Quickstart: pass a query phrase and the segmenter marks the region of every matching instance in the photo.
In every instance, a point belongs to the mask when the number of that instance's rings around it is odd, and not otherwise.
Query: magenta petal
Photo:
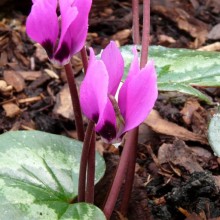
[[[101,58],[105,64],[106,67],[109,74],[109,88],[108,90],[109,94],[113,95],[114,96],[117,90],[119,84],[122,78],[124,70],[124,62],[121,54],[120,51],[116,45],[115,42],[111,41],[108,45],[103,51],[101,55]]]
[[[138,74],[140,70],[139,60],[138,57],[138,53],[136,47],[133,47],[133,51],[132,49],[134,56],[134,58],[131,64],[128,75],[127,80],[130,76],[131,77],[134,75]]]
[[[96,130],[104,140],[105,142],[109,143],[114,142],[114,138],[115,139],[117,134],[116,127],[116,118],[114,110],[112,104],[108,98],[108,100],[105,109],[102,115],[100,115],[100,117],[99,121],[96,126]]]
[[[92,0],[72,0],[66,1],[60,0],[60,4],[61,18],[62,25],[60,41],[55,55],[55,59],[64,64],[68,63],[71,57],[75,54],[80,51],[84,44],[86,39],[88,28],[88,16],[91,6],[91,4]]]
[[[59,1],[60,5],[61,19],[61,35],[60,37],[58,46],[54,56],[54,62],[56,62],[61,65],[64,65],[69,62],[69,61],[71,57],[71,49],[73,41],[70,30],[69,30],[71,25],[74,21],[78,13],[78,9],[73,5],[72,6],[72,1],[61,1],[63,0]]]
[[[54,49],[56,42],[58,36],[59,30],[58,20],[56,12],[57,4],[57,0],[47,0],[49,1],[41,0],[35,0],[30,13],[27,19],[26,24],[26,30],[29,37],[35,41],[41,44],[47,52],[49,58],[52,58]]]
[[[108,74],[106,68],[104,64],[101,60],[96,60],[94,53],[92,49],[90,49],[90,58],[87,72],[85,77],[81,85],[80,90],[80,101],[82,110],[86,117],[96,122],[96,123],[100,120],[100,116],[103,115],[107,102],[108,98],[107,96],[108,86],[108,78],[109,80]]]
[[[125,126],[122,132],[123,133],[134,128],[144,121],[144,120],[150,112],[153,107],[158,95],[157,82],[157,77],[156,72],[153,61],[149,61],[145,67],[139,71],[137,68],[137,73],[132,76],[126,80],[121,89],[119,95],[119,105],[121,113],[125,120]],[[134,67],[132,71],[135,71]]]

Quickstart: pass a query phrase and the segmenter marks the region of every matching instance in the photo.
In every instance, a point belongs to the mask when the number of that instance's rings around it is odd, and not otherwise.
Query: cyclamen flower
[[[84,44],[86,39],[88,28],[88,15],[92,4],[92,0],[32,0],[33,4],[31,11],[27,19],[26,26],[27,33],[31,39],[41,44],[46,51],[50,60],[55,63],[60,65],[64,65],[68,63],[71,57],[76,53],[80,51]],[[57,12],[57,7],[59,3],[60,14],[60,18],[58,17]],[[61,18],[61,21],[58,20]]]
[[[95,129],[107,143],[112,143],[119,142],[126,132],[136,127],[143,122],[153,107],[158,95],[157,84],[157,77],[153,61],[148,61],[147,65],[144,68],[140,69],[138,60],[138,56],[136,48],[134,50],[134,58],[131,64],[127,79],[121,87],[118,93],[117,91],[120,84],[124,70],[124,62],[121,53],[113,41],[102,52],[100,60],[96,59],[93,49],[90,49],[90,58],[87,72],[84,80],[81,85],[80,94],[80,100],[83,113],[91,120],[93,120],[96,124]],[[120,95],[115,98],[116,92]]]

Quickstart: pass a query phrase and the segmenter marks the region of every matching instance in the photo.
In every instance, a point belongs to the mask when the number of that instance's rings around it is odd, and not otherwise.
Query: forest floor
[[[156,105],[148,118],[140,127],[138,154],[136,162],[136,174],[132,197],[129,206],[128,219],[183,220],[220,220],[220,160],[213,153],[207,139],[207,131],[210,118],[215,110],[213,106],[208,105],[194,97],[175,92],[160,92]],[[0,11],[0,133],[13,130],[39,130],[52,133],[65,135],[77,139],[74,123],[74,119],[65,74],[62,69],[53,67],[42,48],[30,41],[25,32],[25,21],[30,8],[30,1],[24,1],[20,3],[2,4]],[[176,48],[184,48],[216,51],[220,51],[220,19],[220,0],[187,0],[183,1],[165,0],[153,0],[151,6],[151,21],[150,44]],[[90,16],[90,23],[86,46],[92,46],[98,54],[111,40],[115,40],[119,46],[133,43],[131,29],[132,24],[131,1],[126,1],[114,0],[110,1],[95,1]],[[96,187],[96,204],[100,206],[104,199],[105,193],[110,184],[112,178],[111,174],[117,165],[119,151],[112,146],[107,148],[97,139],[97,149],[104,154],[107,164],[107,172],[103,179]],[[82,63],[79,56],[74,56],[72,60],[78,85],[83,80]],[[220,101],[220,88],[211,88],[204,91],[216,102]],[[112,219],[124,219],[117,211],[117,206]]]

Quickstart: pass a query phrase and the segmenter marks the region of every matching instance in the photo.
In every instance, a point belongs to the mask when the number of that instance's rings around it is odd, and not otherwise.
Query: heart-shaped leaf
[[[63,136],[36,131],[17,131],[10,132],[0,135],[0,206],[1,220],[63,220],[86,219],[105,219],[104,214],[95,206],[84,203],[74,203],[77,196],[79,168],[82,148],[82,143]],[[96,158],[96,182],[103,176],[105,169],[105,162],[97,153]]]
[[[158,87],[160,91],[177,91],[192,95],[197,97],[209,103],[211,102],[209,97],[204,94],[192,86],[201,87],[207,87],[220,86],[220,53],[216,52],[209,52],[184,49],[167,48],[159,46],[149,46],[149,59],[154,59],[156,67],[158,76]],[[125,78],[128,72],[130,64],[133,58],[132,49],[133,45],[129,45],[121,47],[122,54],[125,60]]]

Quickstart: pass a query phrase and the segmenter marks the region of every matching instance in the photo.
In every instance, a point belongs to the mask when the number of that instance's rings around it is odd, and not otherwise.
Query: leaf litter
[[[205,219],[210,220],[219,219],[220,215],[219,207],[220,169],[220,161],[213,153],[207,141],[207,131],[209,120],[216,110],[215,106],[207,104],[189,96],[173,92],[161,92],[154,110],[142,126],[136,163],[136,169],[135,182],[129,206],[128,219],[156,219],[161,220],[186,219]],[[75,132],[74,119],[70,109],[66,104],[69,99],[66,92],[62,95],[66,83],[66,79],[63,70],[52,66],[39,46],[30,41],[25,34],[25,19],[29,9],[30,1],[26,0],[20,3],[10,4],[10,0],[1,2],[0,17],[0,46],[1,50],[0,69],[0,133],[12,130],[40,130],[69,136]],[[158,0],[151,3],[151,44],[165,46],[173,48],[181,48],[219,50],[218,43],[218,28],[220,8],[219,0],[211,0],[206,2],[199,0],[192,0],[185,2],[179,2],[168,0]],[[94,4],[91,15],[87,46],[93,46],[97,53],[107,45],[112,38],[121,46],[132,43],[132,36],[130,31],[132,19],[131,8],[131,1],[97,1]],[[112,146],[107,148],[99,143],[99,149],[103,153],[107,166],[107,171],[104,177],[96,186],[96,204],[101,207],[107,191],[110,186],[114,171],[117,165],[118,156],[123,148],[123,145],[116,149]],[[79,57],[74,57],[75,69],[77,82],[80,84],[83,77],[81,61]],[[220,98],[219,88],[203,89],[215,102],[219,102]],[[112,219],[123,219],[116,206]]]

